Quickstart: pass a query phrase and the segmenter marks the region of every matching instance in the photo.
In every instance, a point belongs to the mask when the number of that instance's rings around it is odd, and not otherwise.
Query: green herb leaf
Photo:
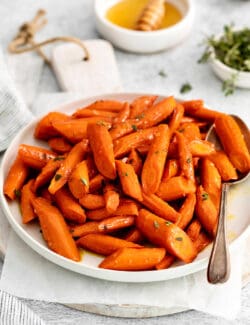
[[[55,161],[60,161],[65,159],[66,158],[62,156],[58,156],[53,159]]]
[[[128,176],[128,172],[123,172],[121,175],[124,177]]]
[[[106,128],[106,125],[104,121],[100,120],[101,121],[97,121],[96,124],[101,126],[105,126]]]
[[[182,237],[175,237],[175,240],[180,241],[184,240],[183,239]]]
[[[186,83],[182,85],[180,89],[180,93],[183,94],[188,92],[192,90],[192,85],[191,87],[190,83]]]
[[[236,74],[232,74],[231,78],[227,80],[225,80],[222,84],[222,90],[225,96],[228,96],[233,94],[235,89],[235,83],[238,76],[237,72]]]
[[[55,181],[57,181],[63,176],[60,174],[56,174],[55,177]]]
[[[188,163],[188,164],[192,162],[192,158],[188,157],[190,158],[187,158],[186,162]]]
[[[201,194],[202,199],[203,201],[208,200],[209,196],[209,194],[205,192]]]
[[[135,117],[137,120],[140,120],[145,117],[145,114],[143,113],[140,114]]]
[[[137,131],[138,129],[136,125],[133,125],[131,126],[134,131]]]
[[[86,186],[88,185],[88,183],[86,179],[84,178],[80,178],[81,182]]]
[[[17,198],[20,198],[21,196],[21,190],[20,189],[16,189],[15,188],[14,193]]]
[[[164,70],[160,70],[158,74],[160,76],[164,78],[168,77],[167,76],[166,72]]]
[[[166,226],[168,226],[172,225],[172,222],[168,221],[165,222]]]
[[[159,229],[160,225],[159,224],[155,219],[154,221],[154,228]]]

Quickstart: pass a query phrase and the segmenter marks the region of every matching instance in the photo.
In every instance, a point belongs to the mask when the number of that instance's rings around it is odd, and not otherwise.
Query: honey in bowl
[[[111,22],[121,27],[129,29],[134,30],[138,20],[140,17],[144,9],[147,5],[149,1],[147,0],[121,0],[108,9],[106,14],[106,18]],[[162,29],[167,28],[178,23],[182,19],[182,15],[178,8],[171,3],[165,1],[164,5],[165,9],[165,13],[160,26],[158,29]]]

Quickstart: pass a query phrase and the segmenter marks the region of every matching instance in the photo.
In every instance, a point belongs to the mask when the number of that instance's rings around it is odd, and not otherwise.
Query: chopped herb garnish
[[[158,74],[160,76],[164,78],[168,77],[167,76],[166,72],[164,70],[160,70]]]
[[[182,237],[175,237],[175,240],[180,241],[184,240],[183,239]]]
[[[168,226],[172,225],[172,222],[168,221],[165,222],[166,226]]]
[[[201,196],[203,201],[208,199],[209,198],[209,194],[205,192],[201,194]]]
[[[192,85],[191,87],[190,83],[186,83],[182,85],[180,89],[180,93],[183,94],[188,92],[192,90]]]
[[[131,126],[134,131],[137,131],[138,129],[136,125],[133,125]]]
[[[190,158],[187,158],[186,162],[189,164],[192,162],[192,158],[188,157]]]
[[[179,129],[178,130],[179,133],[183,133],[185,129],[183,128]]]
[[[138,115],[135,117],[135,118],[139,120],[140,120],[145,117],[145,114],[143,113]]]
[[[101,120],[99,121],[97,121],[96,124],[102,126],[106,126],[105,122]]]
[[[57,181],[63,176],[60,174],[56,174],[55,177],[55,181]]]
[[[120,175],[124,176],[128,176],[128,172],[124,172]]]
[[[60,161],[65,159],[66,158],[62,156],[58,156],[53,159],[55,161]]]
[[[86,186],[88,185],[88,183],[86,179],[84,178],[80,178],[81,182]]]
[[[15,188],[14,193],[17,198],[21,197],[21,193],[20,189],[16,189]]]
[[[160,225],[159,224],[155,219],[154,222],[154,227],[157,229],[159,229]]]

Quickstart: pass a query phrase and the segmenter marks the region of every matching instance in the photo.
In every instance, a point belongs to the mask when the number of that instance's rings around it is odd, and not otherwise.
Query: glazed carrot
[[[157,98],[157,96],[142,96],[137,98],[131,103],[130,114],[130,118],[132,119],[137,118],[146,110],[153,105],[153,104]]]
[[[73,120],[65,121],[57,121],[53,122],[53,127],[63,136],[71,142],[73,143],[77,143],[81,141],[87,137],[87,129],[89,124],[94,124],[92,123],[100,124],[104,126],[108,129],[111,127],[110,120],[111,122],[111,118],[91,117],[92,118],[71,119]]]
[[[230,161],[228,157],[225,153],[224,151],[220,150],[221,151],[216,151],[213,153],[209,155],[209,158],[214,164],[218,170],[221,176],[222,181],[226,181],[233,180],[237,179],[238,177],[236,170]]]
[[[163,173],[166,159],[167,155],[167,152],[170,140],[170,132],[168,127],[165,123],[158,126],[158,133],[157,131],[151,145],[145,161],[143,167],[141,176],[142,188],[145,193],[150,194],[154,194],[159,187]]]
[[[67,258],[71,259],[75,261],[80,261],[80,255],[75,243],[69,231],[66,223],[62,215],[58,209],[50,204],[46,199],[39,197],[41,198],[35,198],[32,202],[35,212],[38,216],[43,236],[47,243],[50,249],[63,256]]]
[[[130,216],[126,215],[128,216],[118,216],[106,218],[104,220],[100,221],[99,226],[98,226],[100,230],[106,232],[110,232],[121,229],[129,227],[135,224],[135,216]]]
[[[56,121],[66,121],[70,119],[70,117],[65,114],[58,112],[50,112],[39,121],[35,129],[34,136],[39,139],[46,140],[59,135],[58,131],[54,128],[52,123]]]
[[[117,116],[117,113],[106,110],[99,110],[91,109],[83,108],[85,109],[81,109],[77,110],[73,115],[72,113],[72,117],[76,118],[93,117],[95,116],[100,117],[113,117],[113,118]]]
[[[139,147],[141,145],[147,144],[151,143],[154,137],[155,132],[157,131],[157,127],[152,127],[154,128],[150,128],[143,130],[138,130],[138,131],[120,138],[115,140],[114,141],[114,153],[116,158],[118,158],[124,155],[130,151],[131,149]]]
[[[137,127],[136,124],[132,124],[137,122],[133,121],[134,120],[126,120],[126,121],[118,123],[113,123],[112,127],[109,131],[110,135],[113,140],[117,139],[121,137],[129,134],[135,131],[137,131]]]
[[[204,101],[200,99],[196,99],[198,100],[194,100],[184,101],[180,103],[184,106],[185,109],[185,112],[194,111],[204,107]]]
[[[84,207],[91,210],[103,208],[105,207],[105,201],[103,196],[102,195],[92,194],[86,194],[79,199],[79,203]]]
[[[71,150],[72,146],[67,140],[62,137],[54,137],[48,140],[48,144],[52,150],[60,154],[68,153]]]
[[[11,166],[6,178],[4,182],[3,192],[9,199],[13,200],[17,197],[20,196],[20,191],[27,177],[29,172],[28,168],[19,157],[17,157],[14,162]]]
[[[181,123],[181,124],[177,130],[178,132],[182,133],[187,140],[189,142],[193,140],[200,139],[201,139],[201,135],[199,127],[197,124],[198,123]]]
[[[143,194],[142,192],[143,198],[142,204],[159,216],[167,220],[174,222],[176,222],[181,216],[177,211],[166,202],[164,201],[156,195],[152,194],[147,196],[144,192]]]
[[[95,164],[94,159],[92,155],[88,154],[87,158],[86,159],[88,171],[89,177],[91,179],[95,177],[98,173],[98,171]]]
[[[211,125],[211,122],[203,120],[200,120],[193,117],[187,116],[184,115],[181,122],[182,124],[187,123],[191,123],[195,124],[200,128],[209,127],[207,126]]]
[[[96,166],[99,172],[104,176],[110,179],[116,179],[116,169],[114,155],[112,139],[107,129],[103,125],[90,124],[87,131],[91,149],[92,149]]]
[[[205,157],[210,155],[215,152],[214,144],[208,141],[204,140],[194,139],[196,140],[192,140],[189,144],[189,148],[192,155],[192,156],[197,157]]]
[[[132,228],[127,234],[124,238],[125,240],[130,241],[135,243],[139,243],[143,242],[144,239],[142,235],[138,229],[136,228]]]
[[[196,256],[197,252],[191,240],[183,230],[174,224],[163,219],[157,216],[146,210],[141,209],[138,216],[136,220],[136,224],[138,228],[147,239],[154,244],[166,248],[167,252],[177,257],[183,261],[187,263],[192,262]]]
[[[127,248],[122,248],[116,251],[112,254],[107,257],[100,263],[99,267],[101,268],[117,270],[133,271],[140,270],[149,270],[154,268],[156,264],[157,264],[164,258],[166,250],[163,248],[137,248],[125,247]]]
[[[198,252],[202,251],[202,250],[210,244],[212,240],[207,236],[205,232],[201,231],[197,238],[194,242],[194,244]]]
[[[49,160],[54,159],[58,156],[53,152],[49,150],[39,147],[22,144],[21,143],[18,150],[18,154],[21,160],[29,167],[36,169],[40,169],[44,167],[47,163]]]
[[[140,245],[118,238],[107,235],[101,234],[89,234],[78,239],[76,242],[78,246],[89,250],[96,253],[103,255],[109,255],[113,253],[119,249],[125,247],[137,247],[137,248],[141,247]]]
[[[180,124],[184,114],[184,107],[179,103],[177,103],[177,105],[173,112],[173,113],[169,122],[169,126],[170,138],[173,134],[178,128]]]
[[[170,267],[172,265],[176,258],[174,256],[167,254],[166,254],[162,261],[158,263],[155,267],[158,271],[159,270],[166,269]]]
[[[113,123],[118,123],[125,122],[128,118],[130,114],[130,105],[128,103],[124,103],[124,106],[120,111],[113,119]]]
[[[54,203],[55,200],[53,195],[48,191],[48,188],[44,187],[46,188],[42,188],[40,192],[41,197],[42,197],[48,201],[52,203]]]
[[[177,175],[179,171],[179,164],[177,159],[170,159],[166,161],[165,168],[163,173],[162,180],[164,182],[173,177]]]
[[[213,162],[206,158],[202,160],[201,165],[201,173],[200,177],[201,179],[201,183],[205,191],[208,193],[217,209],[218,212],[219,210],[220,200],[222,183],[221,182],[221,177],[218,171],[218,170],[213,163]]]
[[[63,160],[66,158],[62,157],[57,157],[54,159],[49,160],[45,166],[42,169],[40,173],[36,178],[34,182],[33,190],[36,192],[38,188],[44,185],[50,181],[53,177],[55,173],[60,166],[61,164],[61,160]]]
[[[105,179],[103,175],[99,174],[97,175],[90,180],[89,187],[89,192],[92,193],[100,189],[105,181]]]
[[[79,237],[84,236],[89,234],[98,233],[100,232],[99,226],[99,222],[91,221],[89,222],[84,223],[86,224],[74,226],[70,228],[70,233],[71,233],[73,237]]]
[[[141,145],[136,148],[136,149],[140,155],[141,154],[142,156],[146,156],[149,150],[150,146],[151,145],[146,143],[143,145]]]
[[[78,223],[83,223],[86,221],[86,217],[85,213],[83,209],[75,199],[67,188],[68,187],[63,187],[57,191],[54,196],[55,197],[55,201],[62,213],[65,218],[66,219],[73,222]]]
[[[186,232],[193,242],[195,242],[199,236],[200,233],[202,228],[200,221],[196,219],[194,219],[190,224],[188,227]]]
[[[120,200],[120,197],[118,192],[116,188],[111,184],[106,184],[103,190],[103,194],[105,203],[105,206],[108,213],[112,213],[118,208]]]
[[[64,186],[68,180],[75,166],[83,159],[84,155],[87,150],[88,146],[88,142],[87,140],[83,140],[74,146],[69,153],[66,158],[62,161],[61,166],[58,170],[51,182],[49,187],[49,191],[52,195],[53,194],[58,190]]]
[[[250,169],[250,154],[242,133],[239,126],[233,117],[225,114],[215,119],[215,128],[224,149],[230,160],[236,169],[243,173],[247,173]]]
[[[23,186],[21,193],[21,199],[20,203],[21,207],[22,221],[24,224],[28,223],[36,218],[33,207],[31,203],[32,200],[35,199],[35,196],[33,192],[32,193],[32,188],[34,180],[33,179]]]
[[[138,150],[132,149],[129,154],[127,163],[131,164],[132,165],[134,169],[136,174],[139,175],[141,174],[142,167],[143,165],[142,160],[139,155],[137,151]]]
[[[185,229],[186,227],[189,223],[192,220],[195,208],[196,202],[196,195],[193,193],[191,193],[186,196],[185,200],[180,209],[179,212],[181,214],[181,218],[175,223],[182,229]]]
[[[89,192],[89,180],[88,169],[86,160],[84,160],[79,163],[76,166],[73,170],[69,178],[68,183],[69,188],[71,192],[75,198],[79,199]]]
[[[194,182],[182,176],[175,176],[160,184],[159,188],[156,194],[162,199],[168,201],[175,200],[184,197],[188,194],[195,193],[196,189]]]
[[[182,102],[183,107],[184,105],[185,110],[185,114],[186,114],[193,117],[206,120],[212,122],[218,117],[221,115],[222,115],[222,113],[209,109],[205,108],[204,105],[203,101],[198,100],[196,101],[192,101]]]
[[[197,189],[197,199],[195,211],[198,219],[201,223],[205,230],[210,234],[214,236],[215,236],[217,226],[218,212],[210,197],[208,193],[204,191],[204,190],[201,184]]]
[[[99,100],[91,104],[84,108],[83,107],[83,111],[85,109],[104,110],[106,111],[119,112],[123,107],[124,103],[119,101],[111,100]]]
[[[185,138],[181,133],[177,132],[176,132],[175,136],[176,136],[178,148],[179,162],[180,169],[183,175],[188,179],[192,181],[194,181],[194,168],[192,159],[192,155],[187,142]]]
[[[138,200],[138,201],[142,201],[142,193],[138,178],[136,174],[132,165],[121,162],[123,161],[116,160],[116,164],[117,170],[122,187],[124,193],[129,196]]]

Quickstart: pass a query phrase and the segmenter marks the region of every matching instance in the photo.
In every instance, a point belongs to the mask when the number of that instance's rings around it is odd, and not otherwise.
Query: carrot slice
[[[75,168],[73,170],[69,178],[68,183],[69,188],[71,192],[75,198],[79,199],[89,192],[89,177],[88,172],[87,161],[85,160],[77,164]]]
[[[170,159],[166,161],[165,168],[163,173],[162,180],[164,182],[173,177],[177,175],[179,171],[179,164],[177,159]]]
[[[224,151],[220,150],[215,152],[210,155],[209,154],[209,158],[214,164],[218,170],[220,174],[223,181],[235,180],[239,178],[238,177],[236,170],[232,164],[228,157]]]
[[[84,236],[89,234],[98,233],[102,230],[99,229],[99,222],[93,221],[89,221],[91,222],[86,222],[86,223],[82,225],[78,225],[76,226],[70,227],[70,233],[71,233],[73,237],[79,237]]]
[[[177,257],[183,261],[187,263],[192,262],[196,256],[197,252],[193,243],[186,233],[180,228],[174,224],[159,217],[146,210],[141,209],[138,216],[136,220],[136,224],[138,228],[147,239],[151,242],[161,247],[166,248],[167,252]]]
[[[210,155],[215,152],[215,149],[214,144],[206,140],[194,139],[189,144],[189,148],[191,153],[193,157],[205,157]]]
[[[132,228],[127,234],[124,238],[125,240],[130,241],[135,243],[139,243],[143,242],[144,239],[142,235],[138,229],[136,228]]]
[[[20,157],[17,157],[14,162],[11,166],[6,178],[4,182],[4,186],[3,191],[4,193],[9,199],[13,200],[18,196],[20,196],[20,191],[28,175],[29,171],[27,166],[25,165]]]
[[[33,179],[23,186],[21,193],[21,198],[20,205],[21,207],[22,221],[24,224],[28,223],[36,218],[36,217],[31,201],[35,199],[35,196],[32,190],[32,186],[33,186],[34,181]]]
[[[79,203],[86,208],[91,210],[103,208],[105,207],[105,201],[103,196],[102,195],[94,194],[86,194],[79,199]]]
[[[60,154],[68,153],[72,148],[72,146],[67,140],[62,137],[54,137],[48,140],[48,144],[52,150]]]
[[[187,229],[187,233],[189,237],[190,237],[193,242],[195,242],[199,236],[200,232],[201,232],[202,226],[199,220],[195,219],[196,220],[193,220],[190,224]]]
[[[128,118],[130,114],[130,105],[127,103],[125,103],[123,108],[121,110],[113,119],[113,123],[118,123],[125,122]]]
[[[90,180],[89,187],[89,192],[92,193],[100,189],[105,181],[105,179],[103,175],[99,174],[97,175]]]
[[[170,138],[173,134],[178,128],[180,124],[184,114],[184,107],[179,103],[177,103],[177,105],[173,112],[173,113],[169,122],[169,126]]]
[[[122,102],[117,101],[113,100],[99,100],[91,104],[84,108],[83,107],[83,111],[85,109],[104,110],[115,112],[119,112],[123,107],[124,103]]]
[[[211,242],[212,241],[210,237],[208,237],[204,231],[201,231],[197,238],[194,242],[194,244],[198,252],[202,251],[204,248],[208,246]]]
[[[39,197],[32,200],[32,204],[34,208],[35,212],[38,216],[42,231],[43,236],[47,243],[50,249],[63,256],[67,258],[71,259],[75,261],[80,261],[80,255],[75,243],[70,233],[66,223],[62,215],[58,209],[50,204],[46,199]]]
[[[167,155],[167,152],[170,140],[170,132],[168,126],[164,124],[158,126],[158,131],[155,135],[155,137],[151,145],[142,169],[141,179],[143,191],[148,194],[154,194],[159,187],[163,173],[166,159]]]
[[[129,227],[130,226],[134,225],[135,221],[135,216],[114,216],[116,217],[112,217],[106,218],[99,223],[99,229],[104,231],[107,232],[113,231]]]
[[[63,157],[57,157],[54,159],[49,160],[45,166],[42,169],[40,173],[37,177],[34,182],[33,190],[36,191],[37,191],[38,188],[44,185],[50,181],[53,177],[56,171],[60,166],[61,164],[61,159],[64,160],[65,158]],[[62,158],[60,159],[58,158]]]
[[[105,202],[106,209],[108,213],[112,213],[118,208],[120,200],[120,197],[118,192],[116,188],[111,184],[106,184],[103,191],[104,194],[103,194]]]
[[[139,155],[137,151],[134,149],[132,149],[129,154],[127,163],[131,164],[132,165],[134,169],[136,174],[139,175],[140,175],[142,168],[143,165],[142,160]]]
[[[137,98],[132,102],[130,112],[130,118],[132,119],[137,118],[146,110],[153,105],[153,104],[157,98],[158,97],[153,95],[151,96],[142,96]]]
[[[116,251],[112,254],[104,259],[99,266],[101,268],[117,270],[133,271],[138,270],[149,270],[154,268],[156,264],[157,264],[164,258],[166,250],[163,248],[137,248],[125,247],[127,248],[122,248]]]
[[[72,117],[76,118],[93,117],[95,116],[100,117],[113,117],[113,118],[117,116],[117,113],[109,111],[103,110],[99,110],[84,108],[82,109],[78,109],[73,115],[72,113]]]
[[[185,200],[180,209],[179,212],[181,214],[181,218],[178,220],[176,224],[182,229],[186,228],[186,227],[189,223],[192,220],[195,208],[196,202],[196,195],[193,193],[187,195]]]
[[[174,256],[167,254],[166,254],[162,261],[158,263],[155,267],[158,271],[159,270],[166,269],[170,267],[172,265],[176,258]]]
[[[187,141],[189,142],[193,140],[201,139],[201,135],[199,127],[197,124],[198,123],[184,122],[183,124],[183,121],[177,130],[177,131],[183,134]]]

